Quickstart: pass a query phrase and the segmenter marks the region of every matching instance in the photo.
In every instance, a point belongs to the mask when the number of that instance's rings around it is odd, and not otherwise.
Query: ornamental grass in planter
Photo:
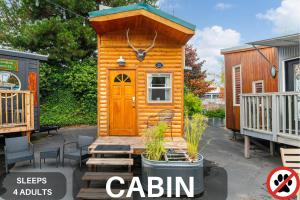
[[[199,156],[198,152],[199,150],[199,144],[202,138],[202,136],[204,132],[207,127],[207,122],[206,124],[207,119],[204,115],[200,114],[194,114],[190,120],[188,117],[186,117],[185,122],[185,133],[187,145],[187,152],[191,160],[197,160]]]
[[[168,127],[166,123],[162,122],[158,124],[158,125],[147,129],[144,134],[146,150],[146,158],[150,160],[161,160],[164,156],[166,152],[166,150],[164,146],[164,134]]]
[[[198,154],[199,144],[203,134],[207,126],[206,123],[206,118],[202,115],[196,114],[190,119],[186,118],[185,127],[185,134],[187,142],[187,152],[176,152],[170,149],[165,149],[164,144],[164,134],[167,129],[167,124],[161,123],[154,127],[147,129],[144,134],[146,149],[145,154],[142,155],[142,184],[145,191],[148,191],[148,177],[160,177],[164,181],[162,186],[165,194],[169,194],[170,189],[172,194],[178,194],[175,181],[177,177],[181,177],[183,180],[186,186],[189,186],[191,176],[194,180],[193,193],[198,195],[204,191],[203,170],[203,157]],[[171,187],[168,188],[167,181],[170,177],[172,181]],[[184,155],[183,159],[173,159],[180,155]],[[179,194],[185,195],[182,190]]]

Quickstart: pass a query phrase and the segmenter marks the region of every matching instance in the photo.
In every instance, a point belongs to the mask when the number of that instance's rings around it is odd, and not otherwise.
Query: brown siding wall
[[[98,135],[108,135],[109,127],[109,101],[108,78],[110,69],[136,69],[136,96],[137,128],[137,134],[141,135],[146,127],[148,116],[157,114],[160,110],[167,109],[172,109],[176,112],[173,121],[173,136],[181,136],[183,128],[183,72],[184,60],[183,47],[163,34],[159,32],[157,38],[154,48],[148,52],[144,61],[140,62],[137,60],[134,52],[128,45],[126,37],[126,30],[107,33],[98,37]],[[173,85],[172,91],[173,103],[151,104],[147,103],[147,72],[153,72],[157,73],[162,72],[168,72],[172,73]],[[154,36],[153,32],[145,30],[130,30],[130,39],[136,48],[146,49],[151,44]],[[126,67],[119,67],[116,62],[120,56],[123,56],[126,61]],[[165,66],[159,70],[155,66],[155,62],[162,62]],[[169,129],[166,136],[170,136],[170,130]]]
[[[276,78],[272,78],[270,71],[270,66],[268,62],[256,51],[258,50],[251,50],[229,53],[225,53],[225,86],[226,94],[225,92],[226,102],[226,127],[233,130],[240,130],[240,106],[233,106],[233,88],[232,71],[232,67],[236,65],[241,65],[242,77],[242,93],[252,93],[252,81],[263,80],[264,82],[264,92],[278,92],[278,75]],[[278,67],[277,58],[277,53],[275,48],[267,47],[259,50],[273,63]]]

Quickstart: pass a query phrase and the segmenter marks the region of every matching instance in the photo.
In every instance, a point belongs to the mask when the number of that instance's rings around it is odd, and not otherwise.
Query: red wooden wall
[[[236,51],[223,53],[225,58],[225,88],[226,110],[226,127],[235,131],[240,131],[240,106],[233,106],[233,88],[232,71],[232,67],[237,65],[241,65],[242,81],[242,93],[252,93],[252,81],[263,80],[264,82],[264,92],[278,92],[278,75],[276,78],[272,78],[270,71],[270,64],[260,55],[258,51],[252,48],[253,49],[247,49]],[[278,67],[277,54],[277,49],[270,47],[264,47],[259,50],[273,63]]]

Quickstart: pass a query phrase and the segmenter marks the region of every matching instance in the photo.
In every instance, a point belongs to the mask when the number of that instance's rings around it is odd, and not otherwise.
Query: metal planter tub
[[[194,177],[194,195],[200,194],[204,191],[203,168],[203,156],[199,155],[198,161],[192,161],[194,162],[186,161],[157,161],[149,160],[142,155],[142,185],[145,191],[148,191],[148,177],[159,177],[163,179],[163,183],[164,193],[167,194],[167,177],[172,177],[172,194],[176,194],[175,181],[176,177],[181,177],[184,181],[187,186],[189,186],[189,177]],[[180,194],[185,195],[184,191],[182,189]]]
[[[217,118],[215,117],[213,118],[208,118],[208,125],[212,127],[224,127],[225,125],[225,119],[221,118]]]

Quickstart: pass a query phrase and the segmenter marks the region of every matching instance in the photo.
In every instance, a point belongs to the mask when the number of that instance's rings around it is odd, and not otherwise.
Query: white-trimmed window
[[[240,104],[240,98],[242,90],[242,86],[241,71],[241,65],[236,65],[238,66],[233,66],[233,74],[232,72],[233,76],[233,105],[235,106],[239,106]]]
[[[149,73],[147,76],[147,88],[148,92],[147,98],[149,103],[171,103],[172,101],[172,74],[170,73]]]
[[[255,93],[263,93],[264,91],[264,82],[263,80],[259,80],[257,81],[253,81],[252,84],[252,92]]]

